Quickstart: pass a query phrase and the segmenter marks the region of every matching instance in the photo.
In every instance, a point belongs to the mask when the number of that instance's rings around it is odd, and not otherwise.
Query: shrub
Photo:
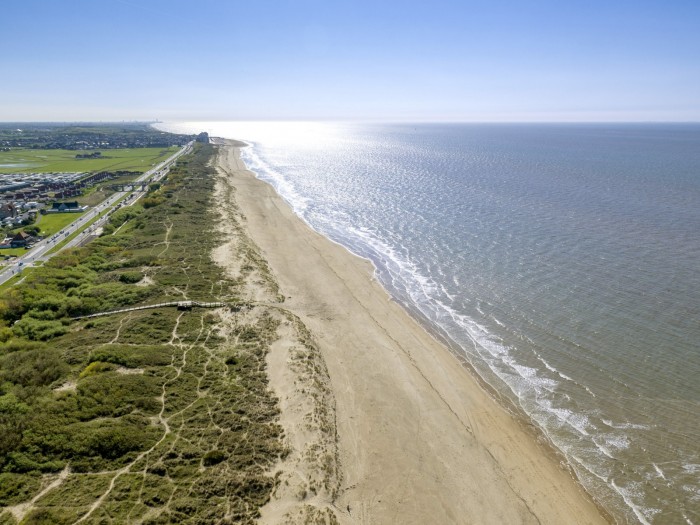
[[[29,411],[29,407],[25,404],[19,401],[13,393],[0,396],[0,465],[3,464],[8,454],[18,448],[21,442],[25,424],[25,414]],[[0,481],[0,494],[2,493],[3,483]]]
[[[165,198],[161,197],[147,197],[142,200],[142,206],[146,209],[151,208],[157,206],[163,202]]]
[[[202,461],[204,466],[212,466],[220,463],[225,460],[227,456],[223,451],[219,450],[211,450],[204,455]]]
[[[119,281],[124,283],[131,284],[136,283],[142,280],[143,276],[142,272],[124,272],[119,275]]]
[[[11,328],[7,327],[0,327],[0,343],[4,343],[8,341],[9,339],[13,337],[13,332]]]
[[[1,362],[0,378],[5,381],[27,387],[32,386],[46,386],[59,379],[68,372],[68,366],[57,356],[55,351],[47,348],[42,348],[20,352],[16,352],[6,355]]]
[[[143,211],[142,209],[132,206],[122,208],[116,211],[110,216],[109,223],[113,228],[117,228],[129,220],[138,217]]]
[[[40,488],[41,482],[40,478],[36,476],[31,476],[22,474],[0,473],[0,506],[8,506],[20,503],[26,500]]]
[[[113,370],[115,368],[112,364],[99,361],[93,361],[81,372],[79,377],[82,378]]]
[[[166,366],[171,363],[173,351],[171,347],[155,345],[138,345],[140,346],[126,345],[110,344],[96,349],[90,354],[89,361],[94,362],[100,361],[106,363],[110,363],[130,368],[136,368],[146,366]]]
[[[0,352],[4,354],[7,353],[17,352],[45,348],[45,344],[38,342],[32,342],[24,340],[18,339],[13,339],[7,340],[9,341],[0,347]]]
[[[28,339],[38,341],[44,341],[60,335],[65,334],[68,330],[60,321],[52,320],[40,320],[30,317],[25,317],[15,323],[13,327],[13,331],[16,336],[25,337]]]

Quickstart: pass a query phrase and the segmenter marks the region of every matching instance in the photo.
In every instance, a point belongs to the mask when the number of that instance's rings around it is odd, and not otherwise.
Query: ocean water
[[[271,183],[310,226],[375,264],[377,275],[392,296],[441,338],[491,386],[501,401],[535,423],[564,456],[587,490],[621,523],[700,523],[700,125],[563,125],[251,123],[169,123],[164,130],[202,132],[249,142],[242,157],[258,177]]]

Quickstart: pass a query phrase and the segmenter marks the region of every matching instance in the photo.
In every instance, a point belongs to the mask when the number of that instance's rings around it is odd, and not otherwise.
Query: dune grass
[[[202,146],[178,164],[151,198],[156,204],[139,211],[112,215],[109,226],[115,231],[81,248],[57,255],[41,268],[35,268],[23,282],[4,292],[0,304],[0,523],[129,523],[253,523],[276,483],[268,469],[287,452],[282,444],[277,401],[268,389],[265,358],[280,321],[266,314],[237,317],[225,311],[158,309],[71,322],[71,316],[139,304],[179,300],[224,301],[237,310],[240,283],[227,279],[208,254],[222,240],[212,225],[216,218],[209,205],[215,177],[208,165],[213,147]]]

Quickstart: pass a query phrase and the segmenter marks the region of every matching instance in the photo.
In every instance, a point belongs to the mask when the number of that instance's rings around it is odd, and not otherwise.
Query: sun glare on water
[[[338,140],[340,132],[338,125],[330,123],[320,122],[292,121],[229,121],[225,122],[199,121],[199,122],[165,123],[157,126],[170,132],[191,133],[197,133],[205,131],[212,137],[220,137],[248,142],[259,142],[290,147],[310,149],[327,147],[330,143]]]

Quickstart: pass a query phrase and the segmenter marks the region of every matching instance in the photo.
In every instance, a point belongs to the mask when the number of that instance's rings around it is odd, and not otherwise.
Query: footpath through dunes
[[[303,522],[317,510],[334,514],[339,523],[606,523],[604,516],[550,449],[488,396],[466,369],[397,305],[374,279],[371,265],[310,229],[267,184],[257,179],[241,162],[238,149],[231,144],[219,148],[218,163],[222,176],[218,195],[236,217],[232,227],[245,230],[239,237],[254,240],[259,250],[254,252],[267,263],[256,283],[275,282],[273,290],[292,328],[310,350],[317,349],[310,379],[280,363],[299,347],[282,339],[274,343],[268,360],[271,385],[281,401],[282,419],[289,455],[279,466],[281,483],[261,515],[264,523]],[[319,473],[315,448],[304,448],[306,435],[315,435],[330,468],[321,491],[302,491],[310,473]],[[316,380],[316,390],[310,390],[320,416],[309,416],[308,398],[301,395]],[[337,429],[338,473],[332,472],[332,433]],[[259,300],[260,286],[253,286],[243,300]],[[241,270],[240,260],[228,264],[232,276]],[[226,264],[225,247],[216,258]],[[318,426],[308,429],[307,420]]]

